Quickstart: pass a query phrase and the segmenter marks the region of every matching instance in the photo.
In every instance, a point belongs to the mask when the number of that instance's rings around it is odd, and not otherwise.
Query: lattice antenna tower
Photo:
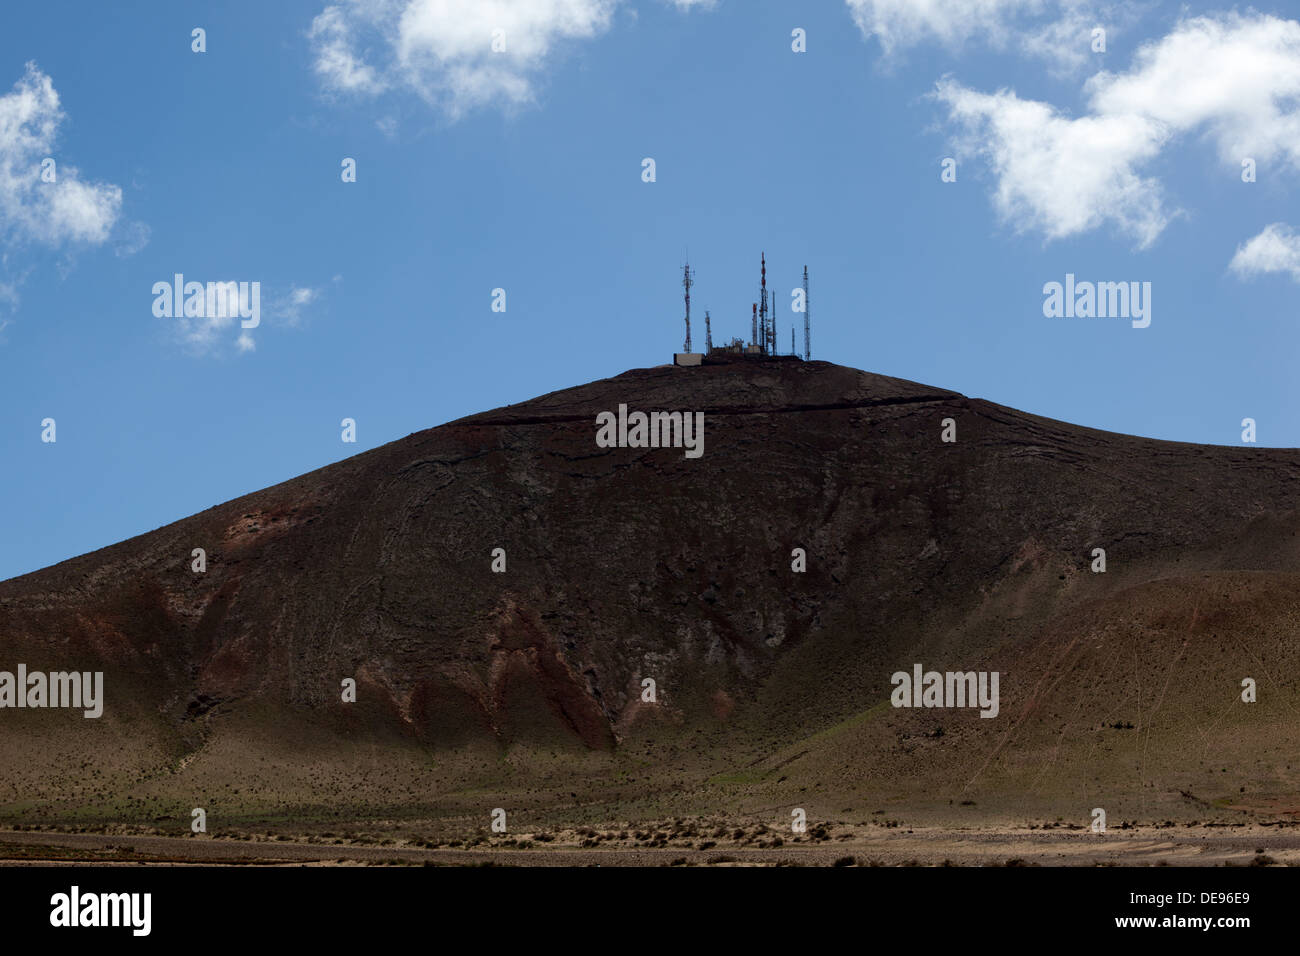
[[[684,352],[689,354],[692,350],[690,319],[690,291],[694,283],[694,276],[688,262],[684,268],[684,273],[683,284],[685,291],[685,315],[686,335],[684,348]]]
[[[774,289],[769,292],[770,299],[769,314],[769,321],[771,328],[772,353],[775,354],[778,346],[777,325],[777,316],[775,291]]]
[[[804,309],[804,361],[810,361],[810,310],[808,270],[806,264],[803,273]]]

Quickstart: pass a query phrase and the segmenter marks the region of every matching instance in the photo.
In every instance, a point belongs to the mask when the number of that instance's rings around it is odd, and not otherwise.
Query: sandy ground
[[[430,849],[407,846],[322,845],[296,842],[251,842],[206,838],[0,831],[0,865],[57,865],[71,863],[182,865],[187,863],[285,865],[369,865],[384,864],[564,866],[775,865],[828,866],[851,856],[856,865],[890,865],[1195,866],[1300,865],[1300,830],[1271,827],[1235,827],[1231,828],[1138,828],[1101,835],[1076,831],[1035,831],[1003,828],[963,831],[939,828],[884,832],[841,832],[831,842],[766,848],[717,846],[702,850],[683,847],[644,848],[616,846],[589,848],[546,845],[527,848]]]

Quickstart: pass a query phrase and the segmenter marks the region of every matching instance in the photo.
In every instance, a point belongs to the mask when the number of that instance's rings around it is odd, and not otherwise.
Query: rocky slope
[[[0,584],[0,670],[103,670],[107,703],[98,721],[67,710],[0,710],[0,820],[174,821],[183,831],[193,805],[230,817],[437,816],[508,804],[532,815],[585,811],[612,819],[662,812],[748,812],[788,804],[847,817],[1075,820],[1103,805],[1115,820],[1234,814],[1271,819],[1298,811],[1300,559],[1300,452],[1159,442],[1075,427],[934,388],[824,363],[774,360],[642,369],[427,430],[103,550]],[[1000,713],[890,707],[890,675],[919,663],[936,671],[999,671]],[[595,416],[619,408],[704,412],[704,456],[690,460],[680,448],[598,448]],[[1240,701],[1242,679],[1257,681],[1258,703]],[[343,679],[357,680],[357,703],[340,699]],[[1094,548],[1106,549],[1106,573],[1091,572]],[[193,549],[206,549],[207,571],[191,571]],[[793,549],[806,551],[807,571],[792,571]],[[656,681],[656,702],[641,700],[646,678]],[[495,548],[505,549],[505,573],[492,571]],[[956,442],[941,441],[945,418],[954,420]]]

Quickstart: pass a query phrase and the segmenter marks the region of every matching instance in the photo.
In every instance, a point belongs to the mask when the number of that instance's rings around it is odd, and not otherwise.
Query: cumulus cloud
[[[1198,17],[1180,22],[1170,34],[1139,49],[1130,72],[1119,75],[1101,73],[1087,83],[1092,110],[1099,113],[1141,115],[1177,132],[1200,130],[1214,140],[1224,161],[1236,166],[1244,156],[1267,160],[1278,157],[1300,170],[1300,22],[1267,15],[1230,13],[1219,17]]]
[[[220,354],[233,333],[239,332],[233,343],[240,354],[256,350],[255,333],[271,325],[298,327],[303,323],[307,309],[323,297],[323,290],[291,284],[287,292],[264,291],[260,282],[226,282],[227,295],[213,296],[209,306],[206,299],[207,283],[204,283],[205,301],[202,315],[165,316],[174,325],[175,335],[186,351],[196,355]],[[255,315],[259,324],[251,328],[243,328],[243,321]],[[174,292],[164,292],[165,296],[173,296]]]
[[[354,4],[350,7],[336,6],[328,7],[314,19],[308,35],[313,42],[316,56],[315,69],[327,88],[339,91],[364,94],[375,94],[383,91],[387,85],[374,68],[366,64],[354,50],[356,34],[365,22],[377,13],[361,12],[362,4]]]
[[[596,37],[608,28],[617,0],[345,0],[327,7],[313,21],[309,34],[315,54],[314,67],[324,87],[332,92],[370,96],[395,88],[411,90],[454,117],[476,108],[493,105],[518,106],[534,100],[539,74],[566,43]]]
[[[1161,233],[1171,216],[1164,208],[1161,184],[1153,177],[1141,175],[1136,168],[1155,157],[1164,146],[1168,135],[1161,127],[1140,117],[1128,115],[1069,118],[1045,103],[1021,99],[1013,92],[982,93],[948,80],[938,83],[935,96],[947,106],[950,119],[958,128],[957,151],[982,156],[998,177],[992,200],[1001,219],[1021,232],[1040,231],[1050,240],[1068,237],[1109,223],[1135,238],[1139,246],[1147,246]]]
[[[115,255],[123,258],[133,256],[149,244],[152,230],[145,224],[140,222],[129,222],[120,225],[114,232],[113,242]]]
[[[1171,143],[1202,134],[1217,143],[1221,159],[1237,167],[1243,157],[1278,158],[1293,166],[1300,166],[1300,24],[1265,15],[1231,14],[1180,21],[1169,35],[1141,47],[1128,73],[1099,73],[1084,86],[1088,108],[1086,114],[1074,118],[1046,103],[1018,98],[1014,91],[979,92],[948,78],[937,84],[934,97],[946,106],[957,149],[986,158],[997,178],[993,201],[1000,218],[1022,231],[1041,231],[1050,241],[1111,224],[1133,237],[1141,248],[1153,242],[1178,212],[1167,208],[1160,181],[1147,170]]]
[[[1055,18],[1025,30],[1017,39],[1018,47],[1025,54],[1045,61],[1054,75],[1061,76],[1077,72],[1094,64],[1098,54],[1093,48],[1095,29],[1102,28],[1107,44],[1131,25],[1136,16],[1127,4],[1094,3],[1090,0],[1071,0],[1062,3]]]
[[[1110,32],[1122,28],[1134,18],[1132,5],[1124,0],[845,0],[858,29],[878,41],[887,58],[898,55],[903,49],[934,41],[954,52],[973,40],[998,50],[1012,49],[1048,61],[1056,72],[1068,72],[1086,65],[1092,55],[1092,30],[1100,25]]]
[[[8,308],[16,308],[18,304],[19,300],[16,286],[12,284],[7,284],[0,281],[0,304]],[[3,334],[5,329],[11,324],[9,319],[0,318],[0,345],[6,341]]]
[[[181,314],[167,316],[167,321],[174,323],[175,333],[185,349],[195,355],[217,354],[233,329],[241,329],[237,344],[241,352],[253,349],[252,335],[241,327],[242,314],[257,315],[260,322],[260,283],[246,282],[241,283],[230,280],[203,284],[201,316]],[[208,286],[224,286],[219,295],[207,296]],[[173,298],[175,285],[171,290],[162,290],[164,297]],[[182,297],[183,301],[190,299],[187,295]],[[155,315],[160,314],[155,304]],[[155,294],[161,291],[156,287]]]
[[[220,350],[220,346],[225,337],[224,333],[237,326],[237,320],[230,316],[214,315],[198,317],[180,317],[170,320],[176,323],[176,335],[185,350],[197,355],[213,354]]]
[[[977,36],[997,40],[1006,35],[1009,22],[1027,14],[1041,14],[1046,0],[845,0],[855,22],[864,33],[877,39],[886,54],[927,41],[937,41],[952,49]]]
[[[1270,224],[1260,233],[1238,247],[1229,267],[1234,273],[1243,278],[1272,273],[1288,273],[1295,281],[1300,282],[1300,235],[1287,225],[1281,222]]]
[[[287,295],[273,302],[272,311],[275,316],[282,319],[290,326],[297,326],[301,324],[304,311],[321,297],[321,291],[313,288],[292,286]]]
[[[60,160],[55,151],[58,130],[65,117],[50,77],[40,71],[34,63],[27,63],[26,72],[9,93],[0,97],[0,234],[11,241],[29,241],[55,247],[68,243],[100,244],[107,240],[120,213],[122,197],[120,186],[83,180],[77,168]],[[53,158],[53,181],[42,180],[42,162]]]

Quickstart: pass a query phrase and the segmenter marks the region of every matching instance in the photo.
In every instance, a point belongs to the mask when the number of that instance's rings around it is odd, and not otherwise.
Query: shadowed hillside
[[[0,821],[118,822],[187,830],[191,806],[225,819],[440,818],[506,806],[532,820],[583,812],[594,819],[633,819],[667,813],[741,814],[786,805],[863,821],[879,809],[896,818],[984,823],[1031,818],[1087,823],[1096,805],[1120,819],[1282,819],[1299,813],[1300,517],[1296,513],[1300,452],[1180,444],[1122,436],[1055,422],[951,392],[819,362],[756,361],[639,370],[442,425],[46,570],[0,583],[0,669],[104,671],[106,704],[98,721],[69,710],[0,710]],[[918,663],[936,671],[999,671],[1000,711],[891,708],[890,674]],[[691,460],[678,448],[598,448],[594,418],[622,404],[633,410],[704,411],[704,456]],[[341,702],[341,680],[357,681],[358,703]],[[1241,681],[1257,681],[1258,703],[1241,702]],[[1106,573],[1090,572],[1093,548],[1106,549]],[[793,548],[806,549],[807,573],[791,571]],[[207,550],[207,572],[191,571],[193,549]],[[492,549],[506,550],[506,572],[492,573]],[[957,442],[941,442],[943,419],[955,420]],[[656,681],[657,702],[641,701],[643,679]]]

